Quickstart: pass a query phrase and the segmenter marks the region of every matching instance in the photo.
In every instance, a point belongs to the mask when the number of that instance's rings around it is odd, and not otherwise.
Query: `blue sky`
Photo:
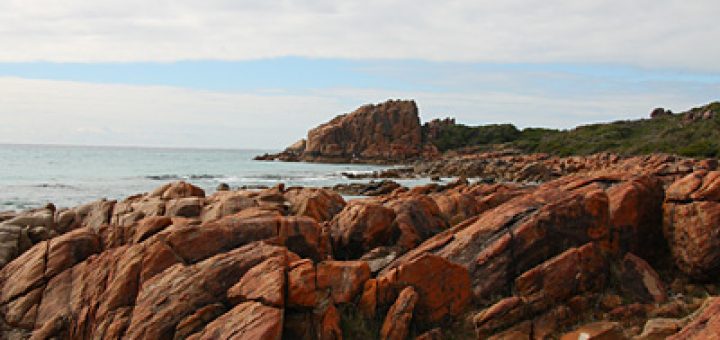
[[[720,45],[712,43],[720,34],[714,13],[720,12],[720,3],[713,1],[547,1],[513,0],[504,2],[455,0],[446,3],[407,1],[318,1],[272,2],[209,0],[201,3],[182,0],[170,4],[109,0],[96,3],[74,0],[59,5],[49,0],[33,2],[0,2],[0,117],[0,143],[33,143],[263,148],[279,148],[303,136],[309,128],[363,104],[398,98],[417,100],[423,120],[452,115],[467,124],[512,123],[521,127],[536,126],[570,128],[579,124],[645,117],[657,105],[678,111],[720,99]]]

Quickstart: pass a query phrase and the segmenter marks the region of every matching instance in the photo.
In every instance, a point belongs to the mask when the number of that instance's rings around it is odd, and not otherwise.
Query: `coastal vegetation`
[[[561,156],[588,155],[600,152],[611,152],[623,155],[640,155],[654,153],[665,153],[691,157],[717,157],[720,153],[720,102],[715,102],[704,106],[695,108],[686,112],[677,114],[669,113],[646,119],[620,121],[579,126],[573,129],[563,130],[536,128],[517,129],[513,124],[501,124],[477,126],[472,127],[460,124],[442,126],[434,143],[440,151],[446,151],[469,147],[491,149],[499,147],[511,147],[528,153],[539,152]]]

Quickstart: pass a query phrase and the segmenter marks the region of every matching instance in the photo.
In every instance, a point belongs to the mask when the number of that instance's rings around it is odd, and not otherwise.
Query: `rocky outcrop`
[[[277,159],[291,161],[302,161],[336,163],[363,162],[379,162],[383,163],[404,161],[418,158],[424,155],[436,155],[437,151],[432,144],[423,144],[423,135],[418,114],[418,109],[414,101],[391,100],[377,105],[365,105],[350,113],[338,116],[328,122],[310,130],[306,140],[297,142],[280,154],[259,156],[255,159],[262,160]]]
[[[706,278],[716,275],[720,269],[720,235],[717,230],[720,223],[720,171],[700,171],[692,173],[668,187],[666,200],[664,207],[664,232],[673,254],[677,266],[686,273],[697,278]]]
[[[2,338],[87,338],[196,339],[234,338],[339,339],[350,333],[369,338],[403,339],[417,335],[421,338],[555,338],[579,336],[649,339],[660,337],[716,338],[714,297],[696,314],[692,315],[707,295],[718,295],[716,247],[719,175],[711,161],[685,163],[658,156],[641,161],[610,160],[614,165],[556,179],[543,183],[472,183],[466,179],[402,189],[348,202],[328,189],[275,187],[257,191],[221,191],[208,196],[188,183],[171,183],[147,194],[135,195],[121,201],[101,201],[56,212],[53,207],[1,216],[0,233],[6,264],[0,271],[0,333]]]

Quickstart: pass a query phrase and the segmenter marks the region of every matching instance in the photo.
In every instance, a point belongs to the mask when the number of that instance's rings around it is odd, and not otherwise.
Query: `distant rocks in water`
[[[377,171],[367,172],[343,172],[342,175],[347,178],[352,179],[366,179],[371,178],[375,179],[382,178],[389,179],[412,178],[416,177],[416,175],[413,168],[407,167],[402,168],[394,168]]]
[[[348,183],[338,184],[332,187],[332,190],[340,193],[344,195],[355,196],[377,196],[391,193],[395,190],[403,187],[396,182],[389,180],[384,180],[380,181],[372,181],[368,183]]]
[[[279,154],[273,155],[267,154],[254,158],[258,160],[302,161],[334,163],[375,163],[397,162],[438,155],[438,150],[431,144],[424,143],[424,140],[417,107],[414,101],[400,100],[391,100],[377,105],[364,105],[351,113],[341,115],[309,131],[306,139],[298,141]]]
[[[216,187],[216,191],[228,191],[230,190],[230,186],[226,183],[221,183]]]

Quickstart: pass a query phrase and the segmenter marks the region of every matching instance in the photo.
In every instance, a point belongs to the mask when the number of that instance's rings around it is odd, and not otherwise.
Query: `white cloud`
[[[99,1],[69,0],[60,2],[48,0],[27,1],[10,0],[0,2],[0,61],[170,61],[186,59],[218,59],[241,60],[293,55],[314,57],[361,58],[398,58],[490,62],[567,62],[632,64],[647,67],[668,67],[720,72],[720,44],[714,43],[720,33],[717,16],[720,11],[720,2],[713,0],[636,0],[572,0],[550,1],[528,0],[471,0],[463,1],[397,0],[333,1],[329,0],[281,1],[178,0],[174,1],[108,0]]]
[[[673,88],[655,93],[620,93],[601,95],[579,96],[518,94],[513,92],[450,92],[398,91],[375,89],[319,89],[296,93],[279,92],[271,93],[212,92],[171,87],[97,84],[64,81],[0,78],[0,143],[36,143],[59,144],[246,148],[279,149],[304,136],[307,130],[341,113],[348,112],[365,103],[385,101],[390,98],[415,98],[419,106],[423,120],[451,115],[466,124],[513,123],[519,126],[571,127],[577,124],[646,116],[651,108],[659,104],[677,111],[705,102],[687,94],[675,93]]]

